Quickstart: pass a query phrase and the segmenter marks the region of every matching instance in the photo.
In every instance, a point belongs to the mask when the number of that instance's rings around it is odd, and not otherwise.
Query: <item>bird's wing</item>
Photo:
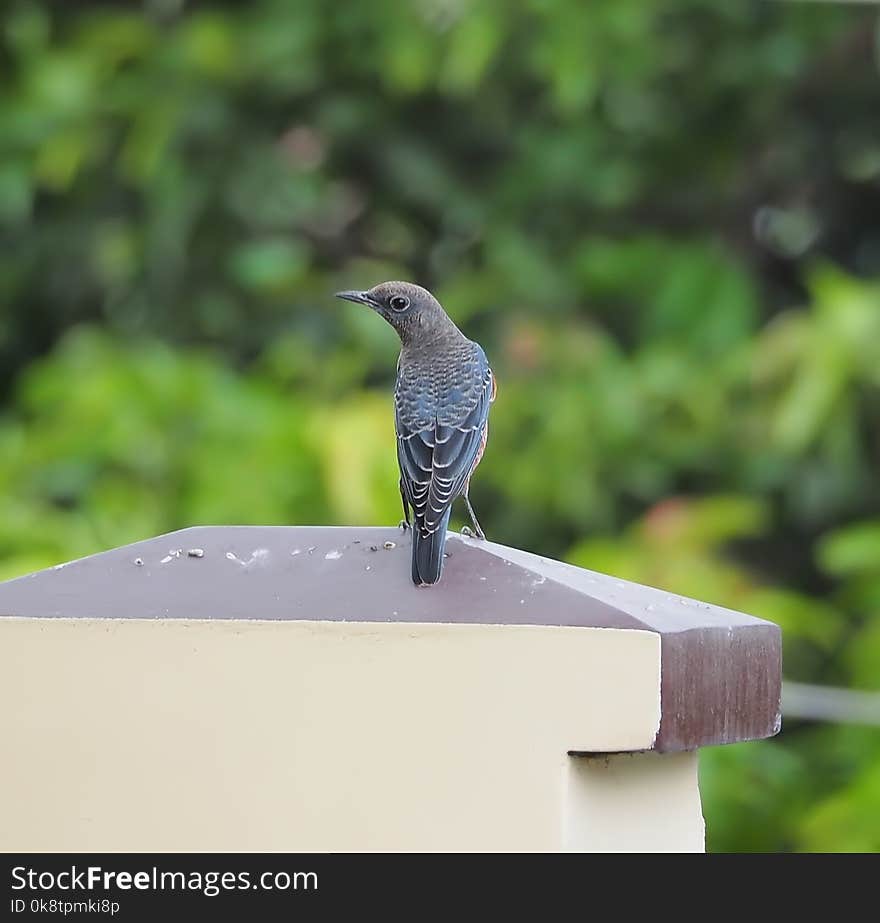
[[[408,430],[398,413],[396,419],[398,458],[405,493],[423,533],[431,533],[437,529],[450,505],[463,490],[480,454],[491,401],[495,392],[493,374],[486,364],[482,385],[475,405],[465,411],[460,421],[447,425],[436,423],[424,429]]]

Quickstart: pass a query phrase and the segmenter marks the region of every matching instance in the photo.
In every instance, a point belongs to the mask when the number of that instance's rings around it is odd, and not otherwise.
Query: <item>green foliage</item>
[[[880,289],[878,81],[873,14],[842,5],[553,0],[500,3],[378,2],[332,6],[317,0],[122,4],[12,0],[1,30],[0,135],[0,578],[187,525],[211,522],[394,522],[399,516],[390,403],[397,341],[371,313],[331,299],[334,291],[403,276],[432,286],[467,333],[485,344],[499,379],[490,445],[471,493],[485,527],[498,540],[773,619],[783,625],[788,678],[877,689],[880,672]],[[875,730],[789,722],[779,739],[705,752],[702,770],[710,849],[880,849],[880,738]]]
[[[0,482],[17,487],[0,498],[0,578],[191,524],[225,522],[280,524],[291,522],[373,522],[391,519],[397,513],[396,459],[386,451],[394,432],[385,398],[357,393],[335,406],[309,403],[283,386],[257,376],[240,376],[211,354],[177,352],[155,342],[119,343],[95,331],[78,330],[66,337],[50,360],[35,363],[21,378],[15,412],[0,423]]]

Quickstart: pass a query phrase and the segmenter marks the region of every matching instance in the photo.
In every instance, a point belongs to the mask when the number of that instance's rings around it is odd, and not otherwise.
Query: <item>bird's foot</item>
[[[405,519],[399,520],[398,527],[399,529],[404,532],[411,528],[410,523]]]
[[[481,540],[485,540],[485,534],[480,530],[474,530],[467,526],[462,526],[460,534],[466,537],[475,538]]]

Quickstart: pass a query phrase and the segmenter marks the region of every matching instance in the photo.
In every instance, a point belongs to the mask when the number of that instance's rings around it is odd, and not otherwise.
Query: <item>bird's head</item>
[[[429,291],[412,283],[401,281],[387,281],[363,291],[352,290],[337,293],[336,297],[368,306],[385,318],[397,332],[404,343],[413,341],[418,333],[422,335],[452,324],[437,300]]]

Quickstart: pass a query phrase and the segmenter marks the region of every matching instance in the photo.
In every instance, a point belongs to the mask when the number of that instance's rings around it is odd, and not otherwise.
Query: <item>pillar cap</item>
[[[450,534],[443,580],[434,587],[416,588],[410,581],[410,536],[398,529],[377,527],[198,526],[142,541],[0,583],[0,618],[225,619],[558,626],[649,631],[661,636],[661,721],[653,749],[668,751],[768,737],[780,728],[781,632],[775,624],[741,613],[492,543]]]

